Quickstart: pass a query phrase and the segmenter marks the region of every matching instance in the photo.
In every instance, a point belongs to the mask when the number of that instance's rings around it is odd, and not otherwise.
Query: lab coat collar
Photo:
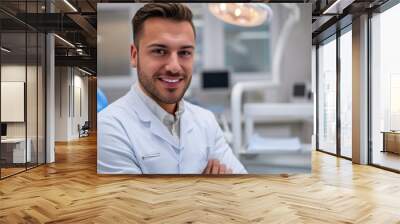
[[[181,137],[181,143],[184,138],[185,138],[187,133],[191,131],[193,128],[193,123],[194,121],[191,112],[188,107],[188,103],[186,101],[184,104],[185,108],[185,112],[182,114],[180,123],[181,129],[181,134],[180,139]]]
[[[137,94],[135,90],[132,88],[129,93],[132,107],[141,121],[146,123],[150,123],[150,131],[155,135],[161,138],[177,149],[180,149],[179,141],[169,132],[167,128],[151,111],[143,101]],[[181,123],[181,135],[180,137],[182,140],[185,135],[188,132],[193,129],[190,112],[186,110],[188,108],[185,108],[185,112],[182,115],[180,123]],[[186,101],[183,105],[187,107]]]
[[[161,120],[164,125],[169,122],[175,122],[176,118],[180,120],[181,116],[184,111],[184,100],[182,100],[178,103],[177,110],[174,115],[170,114],[166,111],[159,105],[150,97],[146,95],[140,86],[139,82],[136,82],[133,86],[134,90],[137,94],[147,106],[156,116],[159,120]]]

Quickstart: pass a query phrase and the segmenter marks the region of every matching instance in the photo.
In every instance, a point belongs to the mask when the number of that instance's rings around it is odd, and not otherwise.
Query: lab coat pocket
[[[163,164],[162,157],[160,152],[150,152],[143,154],[141,157],[143,165],[142,164],[142,169],[144,174],[154,174],[162,172]]]
[[[145,161],[151,159],[159,158],[160,157],[160,153],[148,153],[150,154],[146,154],[142,156],[142,160]]]

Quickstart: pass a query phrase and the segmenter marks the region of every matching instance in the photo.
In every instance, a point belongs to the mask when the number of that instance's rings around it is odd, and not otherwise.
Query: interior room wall
[[[38,105],[36,88],[37,80],[33,75],[36,76],[36,66],[28,66],[16,64],[5,64],[1,66],[1,81],[18,81],[27,83],[27,100],[27,107],[29,107],[29,113],[27,113],[27,123],[28,121],[27,129],[28,133],[36,133],[37,124],[36,126],[37,117],[36,110]],[[7,122],[7,137],[25,137],[25,130],[26,122]],[[28,75],[28,82],[25,81],[26,71]],[[0,108],[3,110],[7,110],[7,108]],[[40,100],[39,103],[43,103]]]
[[[78,127],[78,123],[81,127],[88,118],[88,77],[83,75],[78,69],[70,67],[56,67],[55,72],[56,73],[55,82],[56,87],[55,96],[55,120],[56,126],[55,141],[67,141],[79,138]],[[79,107],[81,107],[81,113]]]
[[[16,63],[12,64],[3,64],[1,67],[1,82],[24,82],[26,86],[26,97],[25,101],[27,105],[22,108],[24,114],[26,112],[26,120],[23,122],[6,122],[7,126],[7,138],[25,138],[25,134],[29,141],[30,154],[32,157],[30,162],[37,163],[35,162],[44,163],[44,142],[44,124],[43,120],[44,96],[44,89],[42,75],[42,70],[40,66],[32,65],[25,66],[25,64],[19,64]],[[1,108],[1,110],[6,110],[10,108]],[[6,95],[1,97],[7,97]]]
[[[46,126],[45,120],[46,118],[46,111],[45,113],[46,107],[45,103],[46,97],[46,85],[45,83],[46,79],[46,75],[43,71],[44,65],[38,67],[38,74],[39,72],[38,81],[38,156],[39,154],[38,163],[40,164],[45,163],[45,155],[46,151],[45,144],[46,146],[45,140],[46,131],[45,133]]]
[[[89,77],[88,80],[88,104],[89,102],[88,109],[88,119],[90,123],[90,131],[93,132],[97,131],[97,77]]]
[[[76,138],[79,137],[78,126],[79,124],[80,128],[85,122],[86,121],[88,121],[88,80],[87,76],[82,76],[80,72],[76,73],[76,69],[75,68],[74,80],[73,87],[74,85],[73,99],[74,102],[72,103],[73,107],[72,112],[73,110],[72,116],[71,123],[72,121],[71,128],[72,126],[71,132],[72,138]]]
[[[69,93],[70,75],[69,76],[70,71],[68,67],[56,67],[55,70],[55,141],[68,141],[68,130],[69,128],[68,123],[68,119],[70,115],[69,106],[69,99],[70,101]]]

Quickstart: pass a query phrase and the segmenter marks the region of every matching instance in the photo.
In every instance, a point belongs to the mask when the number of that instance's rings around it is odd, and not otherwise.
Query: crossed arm
[[[220,161],[216,159],[213,159],[208,161],[207,165],[202,174],[232,174],[232,169],[226,166],[225,164],[221,163],[220,162]]]

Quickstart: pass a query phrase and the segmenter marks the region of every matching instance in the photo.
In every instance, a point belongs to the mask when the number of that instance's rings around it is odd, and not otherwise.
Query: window
[[[373,164],[387,167],[393,169],[400,170],[400,152],[395,151],[400,147],[400,116],[400,107],[399,103],[400,87],[400,66],[398,54],[400,51],[400,33],[397,28],[400,20],[400,3],[393,7],[379,14],[375,14],[371,20],[372,47],[371,52],[372,65],[371,80],[371,109],[370,113],[371,119],[372,154],[371,155]]]
[[[352,157],[352,38],[351,25],[348,28],[344,30],[342,35],[340,37],[340,123],[340,142],[341,144],[340,149],[341,155],[350,158]]]
[[[319,111],[318,128],[318,148],[321,150],[332,153],[336,153],[336,40],[336,36],[333,36],[326,41],[327,42],[321,44],[318,49],[318,102]]]

